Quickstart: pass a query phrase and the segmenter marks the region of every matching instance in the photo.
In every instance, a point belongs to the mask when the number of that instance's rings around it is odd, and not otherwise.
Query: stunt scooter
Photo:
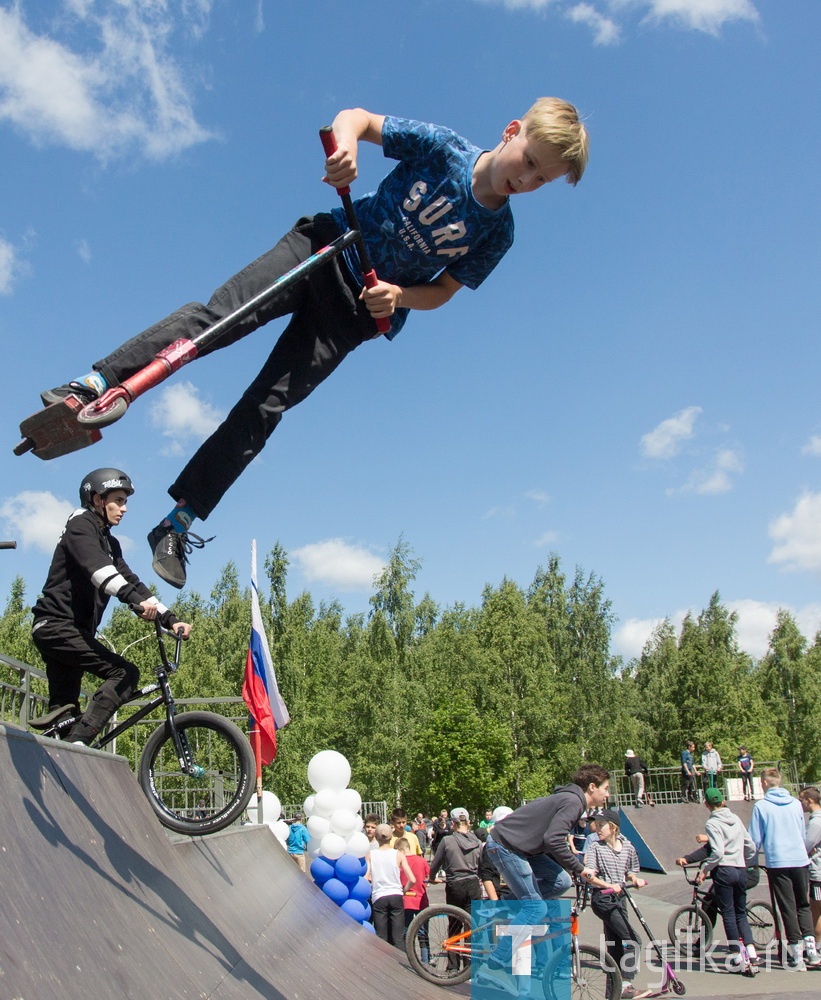
[[[279,278],[257,295],[191,339],[178,339],[158,353],[148,365],[118,385],[107,390],[97,399],[84,405],[80,399],[70,395],[59,402],[52,403],[20,423],[21,442],[12,449],[17,456],[30,452],[42,460],[54,459],[94,444],[103,438],[100,429],[118,421],[136,398],[162,382],[184,365],[195,359],[207,347],[211,347],[239,322],[272,300],[292,285],[322,266],[352,245],[357,246],[365,287],[373,287],[378,281],[364,243],[348,186],[338,189],[348,224],[348,230]],[[327,157],[337,150],[337,145],[331,126],[320,129],[320,137]],[[390,319],[375,319],[376,336],[390,331]]]

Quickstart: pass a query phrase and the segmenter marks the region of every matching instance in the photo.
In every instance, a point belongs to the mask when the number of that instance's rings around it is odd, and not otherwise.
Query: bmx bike
[[[468,911],[449,904],[437,904],[420,911],[410,924],[406,933],[405,946],[407,958],[414,971],[428,982],[446,986],[464,983],[471,977],[471,960],[488,958],[493,947],[474,937],[494,924],[495,920],[474,929]],[[545,1000],[558,1000],[567,996],[567,969],[570,976],[570,995],[573,1000],[616,1000],[621,995],[622,979],[618,966],[610,956],[597,948],[581,943],[579,937],[579,916],[587,904],[588,888],[581,880],[576,880],[576,898],[572,901],[569,921],[571,942],[554,947],[542,974]],[[560,930],[532,936],[531,944],[536,945],[566,934],[566,926]],[[568,923],[565,917],[554,919],[553,923]]]
[[[693,889],[691,902],[675,910],[668,920],[668,938],[682,957],[695,958],[708,952],[713,942],[715,921],[718,914],[718,905],[711,887],[703,888],[687,874],[687,868],[683,868],[684,876]],[[764,900],[747,902],[746,913],[756,950],[763,952],[767,950],[777,933],[777,922],[772,906]]]
[[[167,828],[181,834],[202,835],[224,829],[242,815],[254,791],[255,763],[249,740],[233,722],[213,712],[203,711],[178,712],[168,678],[179,669],[183,639],[154,620],[160,662],[155,668],[156,681],[135,691],[124,705],[147,697],[151,700],[91,743],[92,749],[103,749],[162,705],[165,710],[165,720],[157,726],[147,740],[140,756],[137,777],[157,818]],[[80,716],[61,707],[38,720],[31,720],[29,725],[47,737],[64,739]],[[174,654],[170,659],[163,636],[174,639]]]

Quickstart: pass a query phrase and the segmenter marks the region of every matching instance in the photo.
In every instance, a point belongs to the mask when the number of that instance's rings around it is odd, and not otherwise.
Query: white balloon
[[[338,804],[338,808],[348,809],[355,813],[360,812],[362,805],[362,800],[360,795],[355,789],[349,788],[345,788],[339,793]]]
[[[359,858],[364,857],[369,853],[370,847],[370,843],[366,835],[362,832],[356,832],[348,839],[345,852]]]
[[[335,809],[330,818],[331,831],[346,838],[356,830],[357,826],[357,814],[348,809],[340,808]]]
[[[277,796],[272,792],[263,790],[262,795],[262,822],[272,827],[279,819],[282,812],[281,802]],[[260,820],[258,813],[257,802],[257,796],[255,792],[249,801],[248,809],[249,817],[252,823],[259,824]]]
[[[319,856],[321,853],[321,840],[316,838],[311,837],[306,847],[305,852],[312,858]]]
[[[331,832],[325,835],[320,841],[321,854],[330,860],[335,860],[340,857],[347,851],[348,845],[343,837]]]
[[[329,819],[337,807],[338,792],[331,789],[322,789],[315,794],[314,799],[314,815],[318,815]]]
[[[331,832],[331,823],[329,819],[318,815],[312,815],[307,819],[306,824],[308,830],[312,837],[321,840],[327,833]]]
[[[304,801],[303,806],[303,810],[306,817],[310,816],[314,813],[315,803],[315,795],[311,794]]]
[[[329,788],[338,792],[346,788],[350,782],[351,770],[349,762],[342,754],[332,750],[324,750],[316,754],[309,762],[307,772],[310,785],[316,791]]]
[[[287,842],[290,830],[289,824],[283,820],[279,820],[272,825],[273,832],[277,838],[284,847],[287,846]]]

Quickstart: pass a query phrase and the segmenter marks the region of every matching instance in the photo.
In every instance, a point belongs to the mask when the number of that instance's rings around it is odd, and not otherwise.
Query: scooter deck
[[[77,423],[77,415],[84,405],[82,401],[74,396],[68,396],[63,400],[49,405],[24,420],[20,425],[21,441],[14,449],[15,455],[22,455],[29,451],[42,460],[54,459],[89,446],[101,440],[102,434],[98,429]]]

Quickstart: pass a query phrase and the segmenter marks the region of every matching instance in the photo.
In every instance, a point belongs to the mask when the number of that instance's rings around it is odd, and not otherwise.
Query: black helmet
[[[93,508],[92,498],[95,493],[104,497],[108,492],[119,489],[124,491],[129,496],[133,495],[134,487],[130,478],[125,472],[114,468],[100,468],[91,472],[84,477],[79,490],[81,505],[88,508]]]

